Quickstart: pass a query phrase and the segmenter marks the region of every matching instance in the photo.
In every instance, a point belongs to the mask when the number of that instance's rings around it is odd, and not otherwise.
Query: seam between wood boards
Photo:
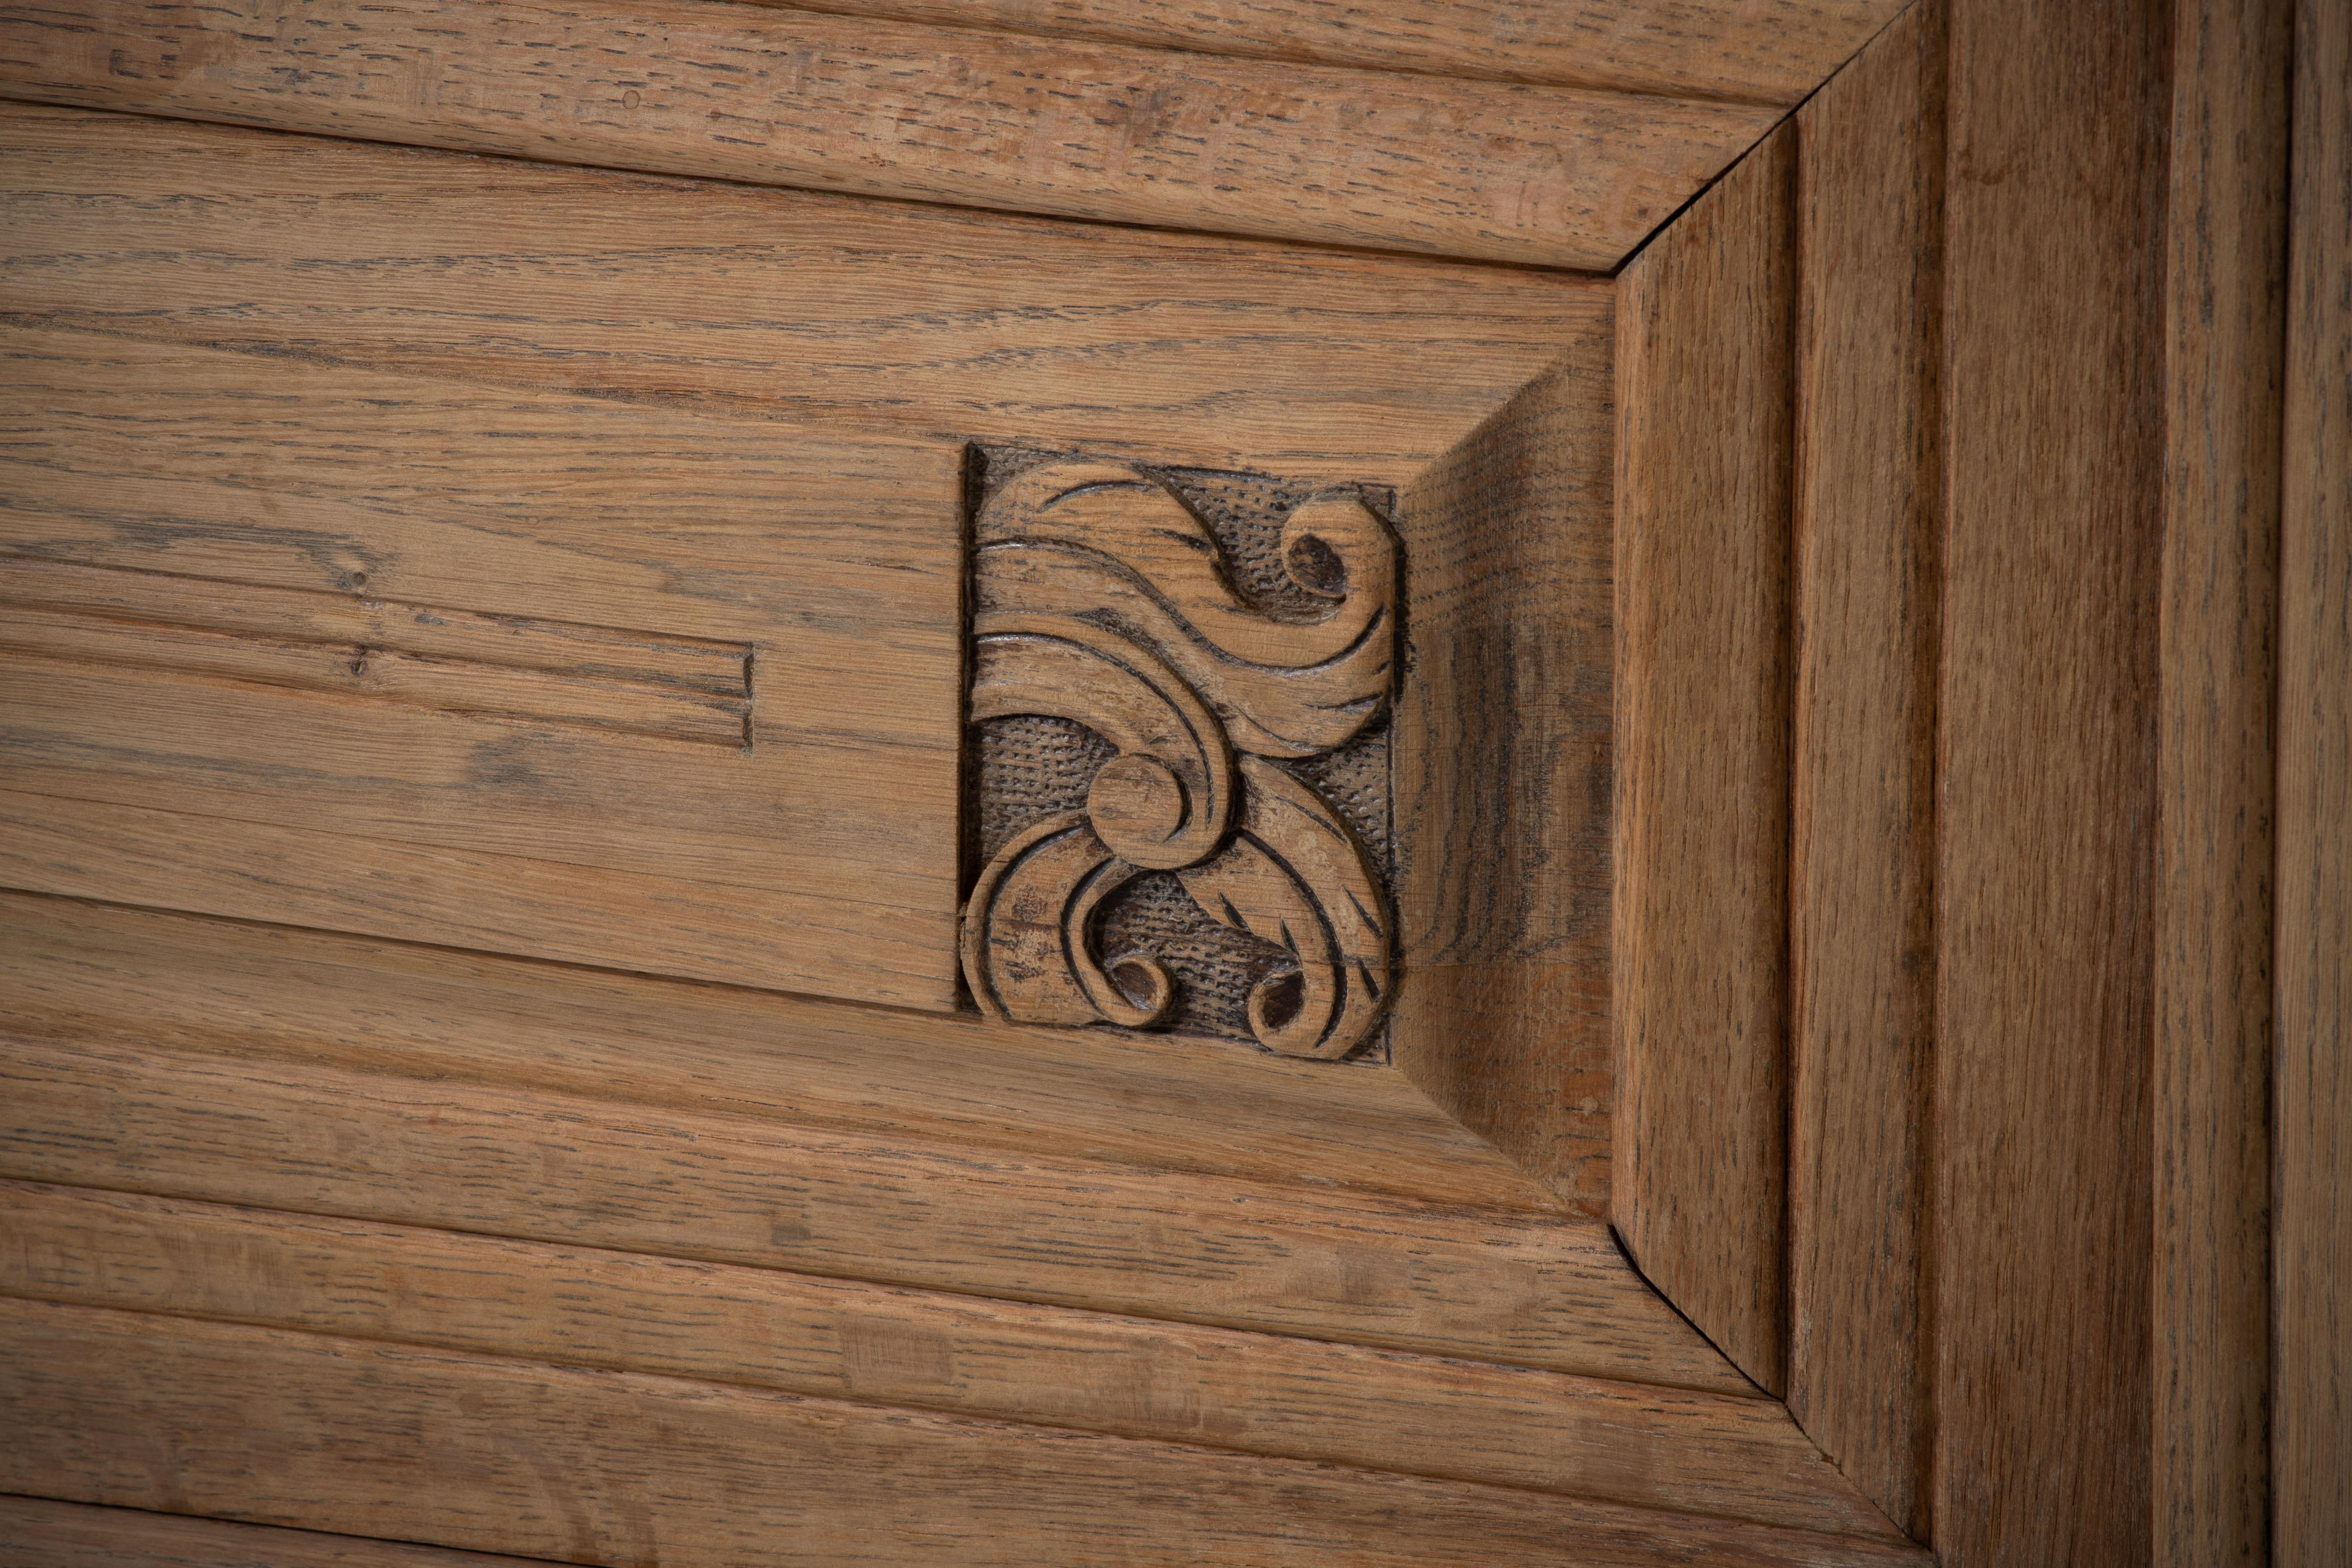
[[[862,1397],[853,1393],[814,1392],[607,1361],[574,1361],[449,1343],[427,1338],[313,1328],[260,1317],[75,1300],[0,1285],[0,1299],[121,1315],[248,1328],[312,1340],[403,1349],[524,1367],[668,1380],[685,1384],[812,1404],[845,1405],[877,1413],[913,1412],[974,1427],[1073,1434],[1105,1442],[1168,1447],[1322,1467],[1360,1475],[1391,1475],[1500,1492],[1591,1503],[1675,1518],[1710,1521],[1841,1542],[1856,1541],[1892,1545],[1912,1544],[1890,1521],[1881,1532],[1772,1522],[1747,1514],[1612,1497],[1599,1492],[1460,1474],[1409,1465],[1371,1464],[1299,1454],[1278,1447],[1245,1447],[1171,1433],[1143,1434],[985,1412],[917,1400]],[[1487,1367],[1486,1363],[1368,1347],[1349,1347],[1414,1362]],[[1055,1307],[1054,1311],[1148,1327],[1151,1321]],[[1846,1500],[1885,1519],[1861,1492],[1850,1489]],[[1662,1385],[1615,1384],[1633,1392]],[[1780,1402],[1760,1398],[1755,1403],[1772,1405],[1787,1415]],[[1219,1331],[1279,1341],[1250,1331]],[[565,1247],[571,1251],[603,1251],[593,1247]],[[260,1209],[265,1215],[292,1212]]]
[[[1686,200],[1616,262],[1606,275],[1614,279],[1758,150],[1772,132],[1795,122],[1798,112],[1912,9],[1931,0],[1910,0],[1802,97],[1788,105],[1780,120]],[[1940,608],[1945,535],[1949,517],[1947,466],[1943,461],[1945,425],[1948,415],[1948,378],[1943,373],[1942,244],[1947,214],[1940,202],[1935,216],[1938,307],[1932,314],[1934,342],[1929,353],[1935,371],[1934,407],[1936,474],[1932,484],[1938,509],[1933,540],[1937,553],[1931,568]],[[1942,770],[1941,677],[1947,657],[1944,617],[1937,613],[1934,677],[1927,696],[1931,733],[1936,737],[1931,763],[1930,803],[1931,874],[1941,863],[1945,825],[1938,791]],[[1781,1228],[1785,1249],[1794,1247],[1793,1208],[1796,1104],[1793,1091],[1782,1102],[1784,1175],[1780,1195]],[[1932,1028],[1926,1043],[1926,1068],[1913,1113],[1918,1121],[1923,1169],[1933,1170],[1936,1155],[1933,1054],[1936,1043]],[[1780,1014],[1785,1025],[1793,1021],[1796,976],[1793,962],[1796,881],[1792,874],[1787,889],[1790,919],[1783,925]],[[1642,1270],[1612,1219],[1609,1231],[1625,1262],[1658,1298],[1721,1355],[1722,1348]],[[1935,1268],[1926,1268],[1921,1281],[1921,1357],[1933,1358],[1935,1341]],[[1795,1271],[1784,1266],[1780,1283],[1784,1350],[1793,1348]],[[1792,514],[1789,540],[1792,592],[1790,616],[1780,635],[1793,664],[1798,602],[1794,593],[1796,561]],[[1803,203],[1790,201],[1790,238],[1797,268],[1804,265],[1807,237]],[[1803,422],[1800,409],[1791,422],[1791,500],[1803,493],[1795,466],[1801,459]],[[1923,1257],[1933,1257],[1935,1204],[1922,1203],[1919,1222]],[[1844,1478],[1844,1468],[1814,1440],[1785,1401],[1776,1401],[1824,1461]],[[1800,312],[1791,310],[1788,363],[1796,371],[1803,345]],[[1940,922],[1940,902],[1932,896],[1932,882],[1929,894],[1930,963],[1941,955],[1936,931]],[[1927,1378],[1924,1432],[1933,1434],[1935,1379]],[[1790,683],[1788,721],[1793,732],[1798,695],[1794,679]],[[1795,817],[1791,812],[1788,824],[1787,853],[1793,868]],[[1890,1517],[1889,1526],[1900,1538],[1927,1547]],[[1856,1489],[1856,1493],[1885,1519],[1876,1502]],[[1931,1440],[1927,1446],[1930,1465],[1940,1450]],[[1922,1476],[1933,1493],[1933,1476]],[[1795,1036],[1789,1033],[1790,1048],[1794,1050]],[[1931,974],[1930,988],[1940,983]],[[1937,141],[1944,142],[1939,121]]]
[[[1906,0],[1906,4],[1803,95],[1787,105],[1780,118],[1766,130],[1750,146],[1727,162],[1724,169],[1700,187],[1614,262],[1603,276],[1614,279],[1685,216],[1696,203],[1726,179],[1773,133],[1790,120],[1890,26],[1926,0]]]
[[[388,844],[417,848],[426,852],[559,867],[588,873],[602,873],[609,868],[543,855],[525,855],[508,850],[485,849],[426,839],[399,839],[374,835],[349,833],[331,828],[304,826],[299,829],[307,837],[377,845]],[[68,804],[246,826],[275,825],[270,818],[225,816],[214,813],[70,795],[59,796],[44,790],[12,788],[1,793],[26,798],[56,800]],[[276,692],[285,689],[228,677],[174,671],[176,679]],[[63,667],[104,669],[117,668],[94,661],[27,652],[9,656]],[[932,912],[899,904],[843,900],[862,907],[916,918]],[[299,696],[331,702],[366,704],[374,700],[339,692],[304,690]],[[678,879],[708,887],[753,893],[763,890],[756,884],[721,882],[708,879],[686,878]],[[890,1011],[945,1016],[925,1008],[869,1002],[864,1004]],[[612,965],[584,963],[574,965],[608,973],[643,974],[654,972],[625,970]],[[495,952],[499,950],[466,948],[442,943],[412,943],[456,952]],[[772,993],[828,1002],[835,999],[827,994],[779,991]],[[171,906],[123,904],[117,900],[89,899],[88,902],[114,904],[118,907],[170,910]],[[289,925],[285,929],[338,931],[338,928]],[[29,888],[9,888],[5,890],[33,894],[47,890]],[[208,915],[210,911],[180,910],[171,911]],[[377,936],[375,940],[405,942],[409,939]],[[347,935],[372,936],[375,933],[341,931]],[[274,925],[286,923],[254,921],[248,923]],[[543,960],[551,963],[570,963],[567,960]]]
[[[1180,227],[1138,221],[849,190],[822,185],[756,181],[721,174],[672,172],[643,167],[530,156],[521,153],[343,134],[116,106],[87,107],[26,96],[0,83],[0,104],[47,110],[64,114],[108,115],[179,124],[198,124],[242,132],[365,147],[393,148],[538,167],[583,170],[618,177],[663,182],[686,182],[751,192],[784,192],[929,212],[965,214],[1026,224],[1062,226],[1223,242],[1391,262],[1423,262],[1452,268],[1475,268],[1542,276],[1599,279],[1612,277],[1632,253],[1605,270],[1477,256],[1348,244],[1329,240],[1223,229]],[[341,364],[341,360],[286,350],[283,357]],[[0,320],[36,313],[0,310]],[[264,351],[218,344],[233,352],[259,353]],[[68,330],[96,331],[61,322]],[[771,8],[751,4],[747,8],[763,12]],[[583,390],[572,395],[600,395]]]
[[[698,1253],[555,1237],[467,1224],[352,1213],[330,1198],[316,1207],[274,1212],[519,1242],[801,1276],[1026,1307],[1088,1312],[1370,1351],[1538,1373],[1552,1373],[1720,1397],[1739,1397],[1734,1390],[1666,1379],[1641,1382],[1517,1360],[1449,1356],[1338,1333],[1296,1333],[1207,1316],[1092,1305],[842,1269],[835,1272]],[[320,1071],[352,1082],[353,1092],[397,1093],[390,1085],[464,1089],[467,1081],[443,1076],[428,1079],[342,1066],[310,1067],[271,1055],[256,1057],[214,1048],[149,1045],[99,1032],[47,1034],[0,1028],[0,1037],[116,1059],[126,1054],[184,1062],[192,1070],[264,1067]],[[1537,1234],[1601,1227],[1570,1225],[1531,1211],[1449,1209],[1388,1194],[1326,1194],[1339,1208],[1379,1215],[1383,1209],[1434,1220],[1477,1219],[1507,1230]],[[565,1090],[490,1084],[496,1092],[562,1111],[569,1101],[625,1112],[631,1109],[661,1112],[724,1130],[735,1126],[755,1133],[766,1123],[739,1112],[685,1110],[656,1104],[599,1100]],[[1247,1177],[1185,1172],[1183,1177],[1234,1197],[1291,1201],[1289,1187]],[[225,1206],[266,1207],[209,1191],[201,1181],[173,1181],[171,1187],[146,1189],[144,1195]],[[49,1174],[0,1171],[7,1179],[101,1191],[135,1191]],[[969,1146],[935,1137],[901,1137],[895,1143],[953,1159]],[[882,1136],[870,1131],[815,1128],[824,1136],[866,1143]],[[1146,1176],[1162,1173],[1108,1161],[1087,1161],[1083,1163],[1125,1175]],[[1026,1167],[1053,1158],[1029,1151],[980,1148],[982,1154],[1008,1154]]]
[[[25,1492],[0,1492],[0,1502],[15,1501],[50,1502],[91,1510],[92,1515],[109,1513],[138,1515],[142,1518],[183,1521],[197,1526],[222,1525],[241,1531],[255,1531],[291,1536],[310,1535],[363,1543],[406,1547],[444,1554],[454,1561],[446,1568],[462,1568],[466,1559],[478,1558],[492,1568],[520,1563],[553,1564],[555,1568],[577,1568],[558,1559],[520,1556],[512,1552],[480,1552],[409,1538],[360,1535],[317,1526],[279,1526],[207,1514],[180,1513],[121,1503],[88,1503],[79,1500]],[[152,1568],[172,1568],[151,1557]],[[250,1568],[270,1568],[268,1564],[253,1563]],[[433,1563],[428,1568],[445,1568],[444,1564]],[[126,1568],[146,1568],[132,1563]]]
[[[1717,105],[1734,108],[1782,109],[1781,100],[1763,96],[1726,91],[1664,92],[1627,87],[1596,78],[1561,78],[1538,80],[1479,72],[1403,66],[1329,62],[1305,53],[1284,53],[1272,50],[1236,51],[1118,41],[1077,29],[1056,27],[1013,30],[951,21],[926,21],[918,25],[1001,38],[1060,40],[1107,47],[1133,48],[1168,55],[1375,72],[1381,75],[1443,81],[1481,81],[1499,86],[1548,88],[1613,95],[1664,102]],[[875,13],[798,1],[787,5],[776,0],[749,0],[761,10],[884,20]]]
[[[479,1358],[515,1365],[667,1379],[696,1385],[803,1401],[845,1405],[878,1412],[916,1411],[954,1422],[1045,1432],[1068,1432],[1108,1442],[1142,1444],[1321,1466],[1368,1475],[1393,1475],[1546,1498],[1580,1500],[1672,1516],[1755,1525],[1762,1522],[1748,1515],[1612,1499],[1591,1492],[1458,1474],[1405,1465],[1370,1465],[1300,1455],[1272,1447],[1250,1447],[1175,1434],[1138,1435],[1095,1426],[986,1413],[916,1400],[862,1397],[853,1393],[810,1393],[766,1384],[667,1370],[656,1371],[615,1362],[575,1361],[454,1345],[425,1338],[315,1329],[262,1318],[150,1307],[131,1308],[73,1300],[0,1284],[0,1298],[119,1314],[247,1327],[322,1340],[427,1351],[454,1356]],[[1418,1362],[1492,1369],[1500,1364],[1357,1345],[1347,1342],[1308,1341]],[[1055,1306],[1044,1310],[1148,1328],[1160,1321]],[[1840,1540],[1877,1538],[1852,1532],[1810,1530],[1803,1526],[1769,1525],[1770,1529],[1821,1535]],[[1675,1385],[1652,1384],[1599,1379],[1633,1391],[1654,1388],[1688,1393]],[[129,1190],[58,1182],[50,1184],[97,1192],[121,1192],[128,1195],[147,1195]],[[1293,1338],[1248,1330],[1217,1329],[1221,1331],[1278,1342]],[[299,1211],[257,1209],[262,1213],[303,1217]],[[567,1246],[566,1251],[611,1252],[606,1248]],[[1540,1369],[1508,1367],[1539,1375],[1584,1375],[1547,1373]],[[520,1245],[551,1247],[556,1244],[519,1240]],[[255,1205],[235,1205],[223,1207],[247,1208]],[[1779,1405],[1761,1397],[1756,1403]],[[1853,1500],[1868,1502],[1856,1492]],[[891,1287],[913,1291],[923,1288]],[[1738,1395],[1715,1395],[1734,1400]]]

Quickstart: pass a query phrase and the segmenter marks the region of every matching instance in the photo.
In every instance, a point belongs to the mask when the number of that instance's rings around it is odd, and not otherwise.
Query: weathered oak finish
[[[1643,1272],[1758,1384],[1776,1394],[1785,1387],[1786,973],[1790,761],[1790,511],[1795,282],[1793,216],[1794,131],[1784,126],[1654,243],[1622,276],[1619,303],[1616,602],[1618,658],[1614,973],[1617,1082],[1612,1216]]]
[[[2270,1336],[2269,1063],[2273,1049],[2273,732],[2292,0],[2200,0],[2174,13],[2167,293],[2167,408],[2158,778],[2162,826],[2156,940],[2154,1079],[2154,1561],[2182,1567],[2262,1562],[2269,1551],[2266,1444]]]
[[[798,0],[794,8],[1031,32],[1236,56],[1774,104],[1794,104],[1898,13],[1904,0],[1555,0],[1536,7],[1508,0],[1388,0],[1380,5],[1337,6],[1310,0]]]
[[[1601,279],[646,176],[117,115],[0,104],[0,308],[70,325],[357,366],[860,427],[1275,473],[1294,481],[1403,484],[1545,369],[1568,343],[1608,329],[1611,286]]]
[[[501,392],[82,332],[1,331],[0,563],[11,792],[68,800],[156,813],[213,873],[179,878],[168,853],[150,870],[130,841],[103,844],[16,885],[925,1007],[954,1006],[962,454],[955,445],[722,420],[592,400]],[[651,701],[726,696],[743,710],[688,742]],[[386,694],[368,667],[400,660],[431,678]]]
[[[171,1047],[517,1089],[978,1145],[1284,1184],[1302,1182],[1459,1208],[1551,1212],[1558,1201],[1384,1069],[1272,1060],[1255,1048],[1150,1037],[1013,1030],[964,1016],[849,1008],[762,992],[567,969],[513,959],[0,892],[0,1019],[23,1035],[134,1036]]]
[[[2279,647],[2275,1123],[2274,1323],[2271,1464],[2272,1542],[2277,1563],[2325,1563],[2352,1534],[2352,301],[2345,293],[2352,270],[2352,10],[2326,0],[2303,0],[2296,5],[2281,590]]]
[[[180,1048],[559,1093],[612,1101],[1108,1162],[1157,1170],[1386,1194],[1442,1208],[1556,1213],[1559,1202],[1386,1069],[1273,1059],[1252,1046],[1003,1027],[968,1016],[858,1009],[771,994],[19,894],[0,894],[0,1021],[21,1034],[136,1038]]]
[[[400,6],[323,0],[293,13],[261,0],[163,12],[129,0],[59,0],[0,18],[0,92],[15,98],[617,167],[1174,226],[1606,270],[1769,128],[1777,112],[1765,107],[1233,59],[692,0],[410,0]]]
[[[1406,972],[1391,1034],[1395,1066],[1448,1112],[1592,1217],[1608,1215],[1612,1089],[1608,1034],[1612,688],[1610,342],[1596,331],[1406,489],[1402,512],[1412,591],[1395,741],[1396,809],[1405,861],[1399,877],[1399,930]]]
[[[1837,1533],[1892,1539],[1894,1532],[1772,1404],[1252,1334],[743,1268],[28,1184],[0,1183],[0,1213],[11,1243],[0,1264],[0,1294],[177,1314],[758,1387],[1518,1487]]]
[[[1934,774],[1942,434],[1939,416],[1944,37],[1940,0],[1925,0],[1892,25],[1798,112],[1801,253],[1795,531],[1794,766],[1790,954],[1790,1408],[1811,1437],[1890,1515],[1924,1536],[1931,1435],[1929,1104],[1935,963],[1933,908]]]
[[[530,1568],[526,1560],[451,1551],[441,1548],[23,1497],[0,1497],[0,1568]]]
[[[1953,1568],[2037,1558],[2092,1567],[2146,1563],[2151,1552],[2153,981],[2158,900],[2160,605],[2166,410],[2167,18],[2158,9],[1953,0],[1947,232],[1946,491],[1937,894],[1936,1411],[1934,1545]]]
[[[754,1391],[652,1374],[588,1371],[346,1339],[77,1307],[0,1300],[0,1327],[17,1352],[0,1364],[0,1400],[17,1418],[0,1439],[0,1485],[89,1500],[215,1513],[364,1534],[430,1534],[438,1543],[590,1563],[656,1562],[705,1568],[788,1551],[800,1563],[840,1563],[941,1556],[973,1563],[1255,1564],[1297,1555],[1374,1566],[1427,1563],[1475,1542],[1481,1563],[1554,1568],[1695,1561],[1746,1565],[1920,1563],[1916,1548],[1543,1495]]]
[[[1296,1189],[894,1137],[799,1129],[770,1121],[310,1066],[155,1049],[132,1041],[13,1039],[0,1070],[7,1112],[0,1127],[0,1174],[826,1275],[1332,1340],[1738,1394],[1744,1381],[1626,1267],[1603,1227],[1546,1216],[1482,1215],[1298,1185]]]

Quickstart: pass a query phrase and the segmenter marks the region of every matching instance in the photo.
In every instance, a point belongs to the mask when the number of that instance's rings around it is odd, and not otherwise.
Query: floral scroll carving
[[[1380,1024],[1391,985],[1391,923],[1382,877],[1359,830],[1310,781],[1314,768],[1384,719],[1396,666],[1399,548],[1390,528],[1355,495],[1310,495],[1290,509],[1269,542],[1281,603],[1243,591],[1227,542],[1166,480],[1134,466],[1097,460],[1051,460],[1016,473],[984,501],[975,525],[971,721],[1032,716],[1083,727],[1084,802],[1040,816],[994,849],[964,906],[961,961],[972,995],[991,1015],[1029,1024],[1165,1026],[1179,1010],[1183,983],[1160,954],[1129,941],[1106,948],[1107,912],[1148,878],[1172,881],[1206,921],[1262,945],[1241,1005],[1248,1034],[1268,1050],[1331,1058],[1355,1051]]]

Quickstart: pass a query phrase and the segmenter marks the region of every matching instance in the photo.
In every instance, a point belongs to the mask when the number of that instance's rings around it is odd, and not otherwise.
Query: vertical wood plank
[[[1614,1138],[1613,1216],[1625,1244],[1648,1278],[1748,1375],[1775,1394],[1785,1388],[1786,981],[1789,739],[1789,513],[1794,277],[1792,248],[1794,132],[1784,125],[1655,240],[1620,277],[1617,626],[1619,671],[1615,959],[1619,1106]]]
[[[2269,1175],[2267,1107],[2271,1020],[2273,724],[2291,0],[2184,0],[2174,11],[2166,342],[2168,405],[2161,601],[2160,863],[2155,979],[2154,1561],[2180,1567],[2262,1563],[2265,1554]]]
[[[2273,1561],[2284,1566],[2337,1562],[2352,1531],[2352,1310],[2347,1310],[2345,1274],[2352,1263],[2352,6],[2340,0],[2301,0],[2296,18],[2281,602],[2278,808],[2275,1311],[2273,1441]]]
[[[1934,748],[1939,520],[1943,11],[1938,0],[1924,0],[1892,25],[1800,111],[1800,294],[1795,531],[1795,748],[1791,883],[1790,1410],[1803,1428],[1890,1517],[1923,1536],[1930,1424],[1927,1120],[1934,1021]]]
[[[2158,828],[2158,610],[2163,518],[2166,139],[2169,112],[2167,7],[2018,0],[1953,0],[1950,24],[1946,337],[1947,488],[1937,863],[1936,1547],[1951,1568],[2001,1563],[2143,1564],[2150,1558],[2152,1201],[2150,1095]]]

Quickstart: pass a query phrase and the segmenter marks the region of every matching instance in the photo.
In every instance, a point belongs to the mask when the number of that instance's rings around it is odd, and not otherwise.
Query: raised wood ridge
[[[1893,1540],[1892,1526],[1857,1496],[1770,1401],[1661,1388],[742,1268],[0,1180],[0,1218],[11,1238],[0,1295],[249,1323],[975,1415],[1539,1490],[1833,1533]],[[1039,1377],[1040,1366],[1088,1366],[1086,1378]]]
[[[1611,285],[1577,275],[1382,257],[586,169],[18,104],[1,104],[0,303],[46,323],[299,360],[856,429],[1273,474],[1300,483],[1402,485],[1575,344],[1609,332]]]
[[[1508,0],[1389,0],[1378,6],[1333,6],[1312,0],[793,0],[796,9],[997,28],[1255,58],[1779,105],[1797,103],[1903,7],[1898,0],[1571,0],[1531,7]]]
[[[23,99],[569,162],[1137,223],[1601,270],[1612,267],[1770,126],[1773,107],[1242,59],[695,0],[557,5],[541,0],[410,0],[399,5],[323,0],[295,13],[256,2],[161,12],[129,0],[59,0],[0,16],[0,92]]]
[[[4,1300],[0,1321],[16,1352],[0,1366],[0,1396],[32,1417],[74,1410],[40,1445],[0,1444],[0,1485],[107,1501],[384,1535],[413,1529],[418,1498],[438,1499],[435,1527],[446,1544],[575,1561],[740,1562],[788,1539],[799,1561],[823,1564],[874,1561],[874,1548],[1008,1567],[1056,1560],[1134,1565],[1254,1564],[1300,1552],[1381,1568],[1428,1562],[1473,1540],[1486,1564],[1588,1568],[1683,1560],[1754,1565],[1919,1563],[1915,1547],[1494,1488],[792,1395],[651,1373],[571,1368],[353,1339],[89,1308]],[[171,1468],[121,1464],[124,1452],[178,1454]]]

